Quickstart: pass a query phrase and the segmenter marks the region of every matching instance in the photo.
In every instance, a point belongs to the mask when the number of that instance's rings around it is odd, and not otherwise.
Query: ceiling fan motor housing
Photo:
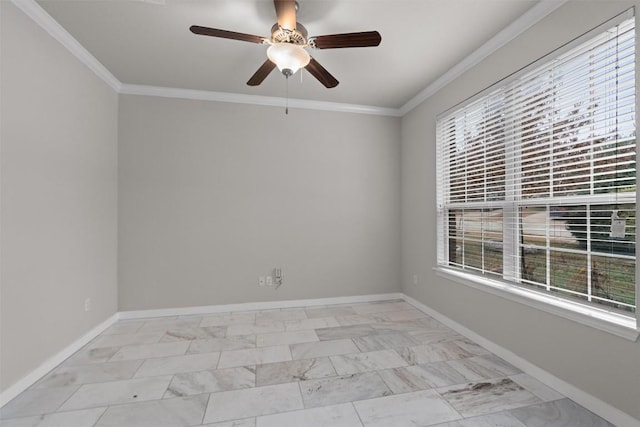
[[[271,41],[274,43],[290,43],[298,45],[307,45],[307,40],[308,34],[306,28],[300,23],[296,22],[296,27],[294,30],[290,30],[282,28],[276,23],[271,30]]]

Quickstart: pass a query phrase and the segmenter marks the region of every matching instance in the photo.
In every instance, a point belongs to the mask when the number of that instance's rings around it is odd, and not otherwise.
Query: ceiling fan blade
[[[276,12],[278,25],[283,29],[292,30],[296,29],[296,9],[295,0],[274,0],[274,4]]]
[[[321,65],[313,58],[311,58],[309,64],[305,67],[307,71],[317,79],[321,83],[327,88],[331,88],[336,87],[339,83],[337,79],[333,76]]]
[[[190,26],[190,31],[195,34],[236,40],[262,44],[266,38],[258,36],[249,34],[230,31],[199,26]]]
[[[252,86],[256,86],[260,85],[276,66],[276,64],[267,59],[254,74],[247,82],[247,85]]]
[[[312,38],[312,46],[321,49],[343,48],[360,47],[369,47],[378,46],[381,41],[381,36],[379,32],[375,31],[369,31],[367,32],[361,32],[338,34],[318,36]]]

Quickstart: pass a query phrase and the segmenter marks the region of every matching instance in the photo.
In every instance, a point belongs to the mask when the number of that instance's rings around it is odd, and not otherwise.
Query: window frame
[[[510,213],[504,212],[504,221],[519,221],[517,211],[521,205],[516,203],[509,203],[515,194],[505,194],[505,201],[498,204],[490,201],[467,203],[448,203],[445,210],[443,189],[449,189],[449,175],[444,173],[444,165],[438,160],[436,174],[437,200],[437,264],[434,270],[437,275],[477,289],[557,315],[633,341],[637,340],[640,334],[640,267],[636,257],[635,268],[635,313],[625,314],[612,310],[558,295],[542,291],[501,278],[483,275],[449,266],[449,209],[463,208],[468,209],[489,209],[493,208],[512,209]],[[550,62],[569,51],[628,19],[634,19],[637,25],[634,8],[631,8],[503,79],[459,104],[439,114],[436,119],[437,124],[444,118],[481,99],[488,99],[502,88],[525,74]],[[511,238],[503,234],[503,244],[505,253],[517,254],[520,244],[517,233],[509,233]],[[599,198],[592,195],[587,199],[575,196],[576,204],[591,206]],[[517,271],[503,271],[503,276],[520,275]],[[554,199],[547,199],[539,204],[555,205]],[[638,124],[638,99],[636,95],[635,120]],[[636,65],[635,71],[636,94],[639,70]],[[633,29],[636,34],[636,64],[638,60],[637,30]],[[636,218],[639,211],[634,192],[633,201],[636,205]],[[511,193],[513,189],[506,185],[504,192]],[[442,142],[436,137],[439,152]],[[519,269],[517,261],[514,266],[503,267]],[[636,148],[636,164],[640,156]],[[636,227],[636,243],[640,233]],[[640,174],[637,170],[636,177]]]

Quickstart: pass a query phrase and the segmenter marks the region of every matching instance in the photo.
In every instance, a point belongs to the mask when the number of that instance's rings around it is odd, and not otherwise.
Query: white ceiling
[[[264,36],[268,36],[275,19],[272,0],[38,0],[38,4],[60,24],[122,83],[277,97],[285,96],[285,78],[275,70],[259,87],[247,87],[246,81],[266,59],[266,46],[232,40],[193,35],[189,30],[189,25],[199,25]],[[289,96],[293,98],[393,108],[399,108],[452,67],[461,61],[536,4],[538,0],[299,0],[298,20],[308,29],[309,36],[360,31],[377,30],[383,35],[380,47],[325,50],[311,50],[311,55],[340,81],[338,87],[328,90],[306,72],[296,74],[289,80]]]

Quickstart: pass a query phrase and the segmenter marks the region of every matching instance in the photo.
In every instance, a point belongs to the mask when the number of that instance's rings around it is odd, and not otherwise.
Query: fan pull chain
[[[285,110],[285,114],[288,115],[288,111],[289,91],[289,79],[288,81],[289,76],[287,74],[286,79],[286,99]]]

